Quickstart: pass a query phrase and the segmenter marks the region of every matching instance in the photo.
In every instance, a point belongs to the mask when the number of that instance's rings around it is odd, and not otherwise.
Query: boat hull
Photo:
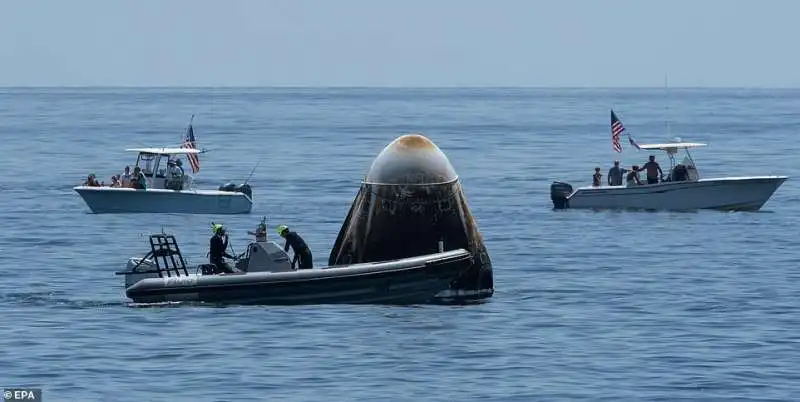
[[[74,188],[93,213],[178,213],[201,214],[246,214],[251,212],[253,201],[245,193],[213,190],[184,190],[154,189],[140,190],[129,188],[95,187],[80,186]]]
[[[567,208],[612,209],[679,210],[692,210],[707,209],[737,211],[756,211],[761,209],[774,193],[789,177],[785,176],[762,176],[703,179],[696,181],[665,182],[654,184],[627,187],[622,186],[584,187],[579,188],[566,198],[566,202],[559,202],[553,197],[554,206]]]
[[[273,273],[263,272],[241,274],[211,275],[191,274],[187,276],[143,279],[127,288],[126,295],[136,303],[182,302],[186,301],[225,304],[254,305],[339,304],[422,304],[431,302],[435,295],[445,289],[471,266],[472,255],[464,249],[387,262]]]

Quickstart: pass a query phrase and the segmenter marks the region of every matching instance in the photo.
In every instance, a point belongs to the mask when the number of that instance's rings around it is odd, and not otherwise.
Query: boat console
[[[139,153],[134,167],[139,167],[148,181],[148,188],[178,190],[189,190],[193,188],[193,177],[185,171],[179,156],[183,155],[188,159],[191,155],[199,153],[196,149],[190,148],[139,148],[128,150]],[[253,194],[251,186],[246,182],[238,185],[229,182],[219,186],[217,191],[236,192],[241,193],[252,199]]]
[[[125,275],[125,284],[126,288],[143,279],[152,278],[184,277],[192,275],[213,275],[217,274],[215,266],[207,263],[201,264],[189,269],[176,241],[174,235],[159,233],[148,236],[151,249],[143,258],[129,258],[126,271],[116,272],[117,275]],[[245,252],[237,257],[234,264],[235,268],[242,273],[265,272],[290,272],[295,270],[287,252],[273,241],[267,241],[266,237],[260,238],[250,243]]]
[[[249,244],[246,252],[237,259],[235,266],[238,270],[249,273],[254,272],[286,272],[295,271],[288,254],[278,245],[272,241],[265,241],[261,242],[257,241]]]
[[[183,148],[174,149],[164,148],[150,148],[146,149],[132,149],[138,152],[138,156],[134,166],[139,167],[148,181],[149,188],[179,190],[184,190],[192,188],[193,182],[192,176],[184,172],[179,155],[183,155],[187,156],[198,151],[193,149]]]

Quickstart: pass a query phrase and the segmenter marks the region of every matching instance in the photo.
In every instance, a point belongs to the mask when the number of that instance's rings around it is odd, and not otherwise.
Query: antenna
[[[250,173],[248,177],[245,181],[244,184],[247,184],[252,178],[256,170],[260,164],[263,159],[262,157],[261,159],[259,159],[257,163],[253,168]]]
[[[667,92],[668,84],[668,79],[666,71],[664,77],[664,86],[665,108],[665,130],[667,135],[667,139],[671,137],[671,132],[669,124],[669,107],[668,90]]]

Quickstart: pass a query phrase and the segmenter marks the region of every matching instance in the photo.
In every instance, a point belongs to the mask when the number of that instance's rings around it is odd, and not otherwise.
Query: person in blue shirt
[[[613,186],[618,186],[622,185],[623,181],[623,176],[628,170],[620,167],[620,163],[619,159],[614,161],[614,166],[609,170],[607,179],[608,185]]]

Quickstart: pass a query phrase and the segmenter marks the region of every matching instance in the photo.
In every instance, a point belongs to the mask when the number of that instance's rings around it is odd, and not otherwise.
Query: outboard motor
[[[236,192],[242,193],[246,195],[250,198],[252,198],[252,189],[250,185],[246,183],[237,186],[236,184],[232,183],[226,183],[218,188],[219,191]]]
[[[554,209],[564,209],[569,207],[568,197],[573,191],[573,187],[569,184],[564,182],[560,182],[556,181],[551,184],[551,199],[554,205]]]
[[[235,191],[238,192],[246,194],[249,198],[252,198],[252,190],[249,184],[245,183],[235,188]]]
[[[218,189],[219,191],[223,191],[234,192],[236,188],[236,185],[233,183],[229,183],[231,182],[221,185]]]

